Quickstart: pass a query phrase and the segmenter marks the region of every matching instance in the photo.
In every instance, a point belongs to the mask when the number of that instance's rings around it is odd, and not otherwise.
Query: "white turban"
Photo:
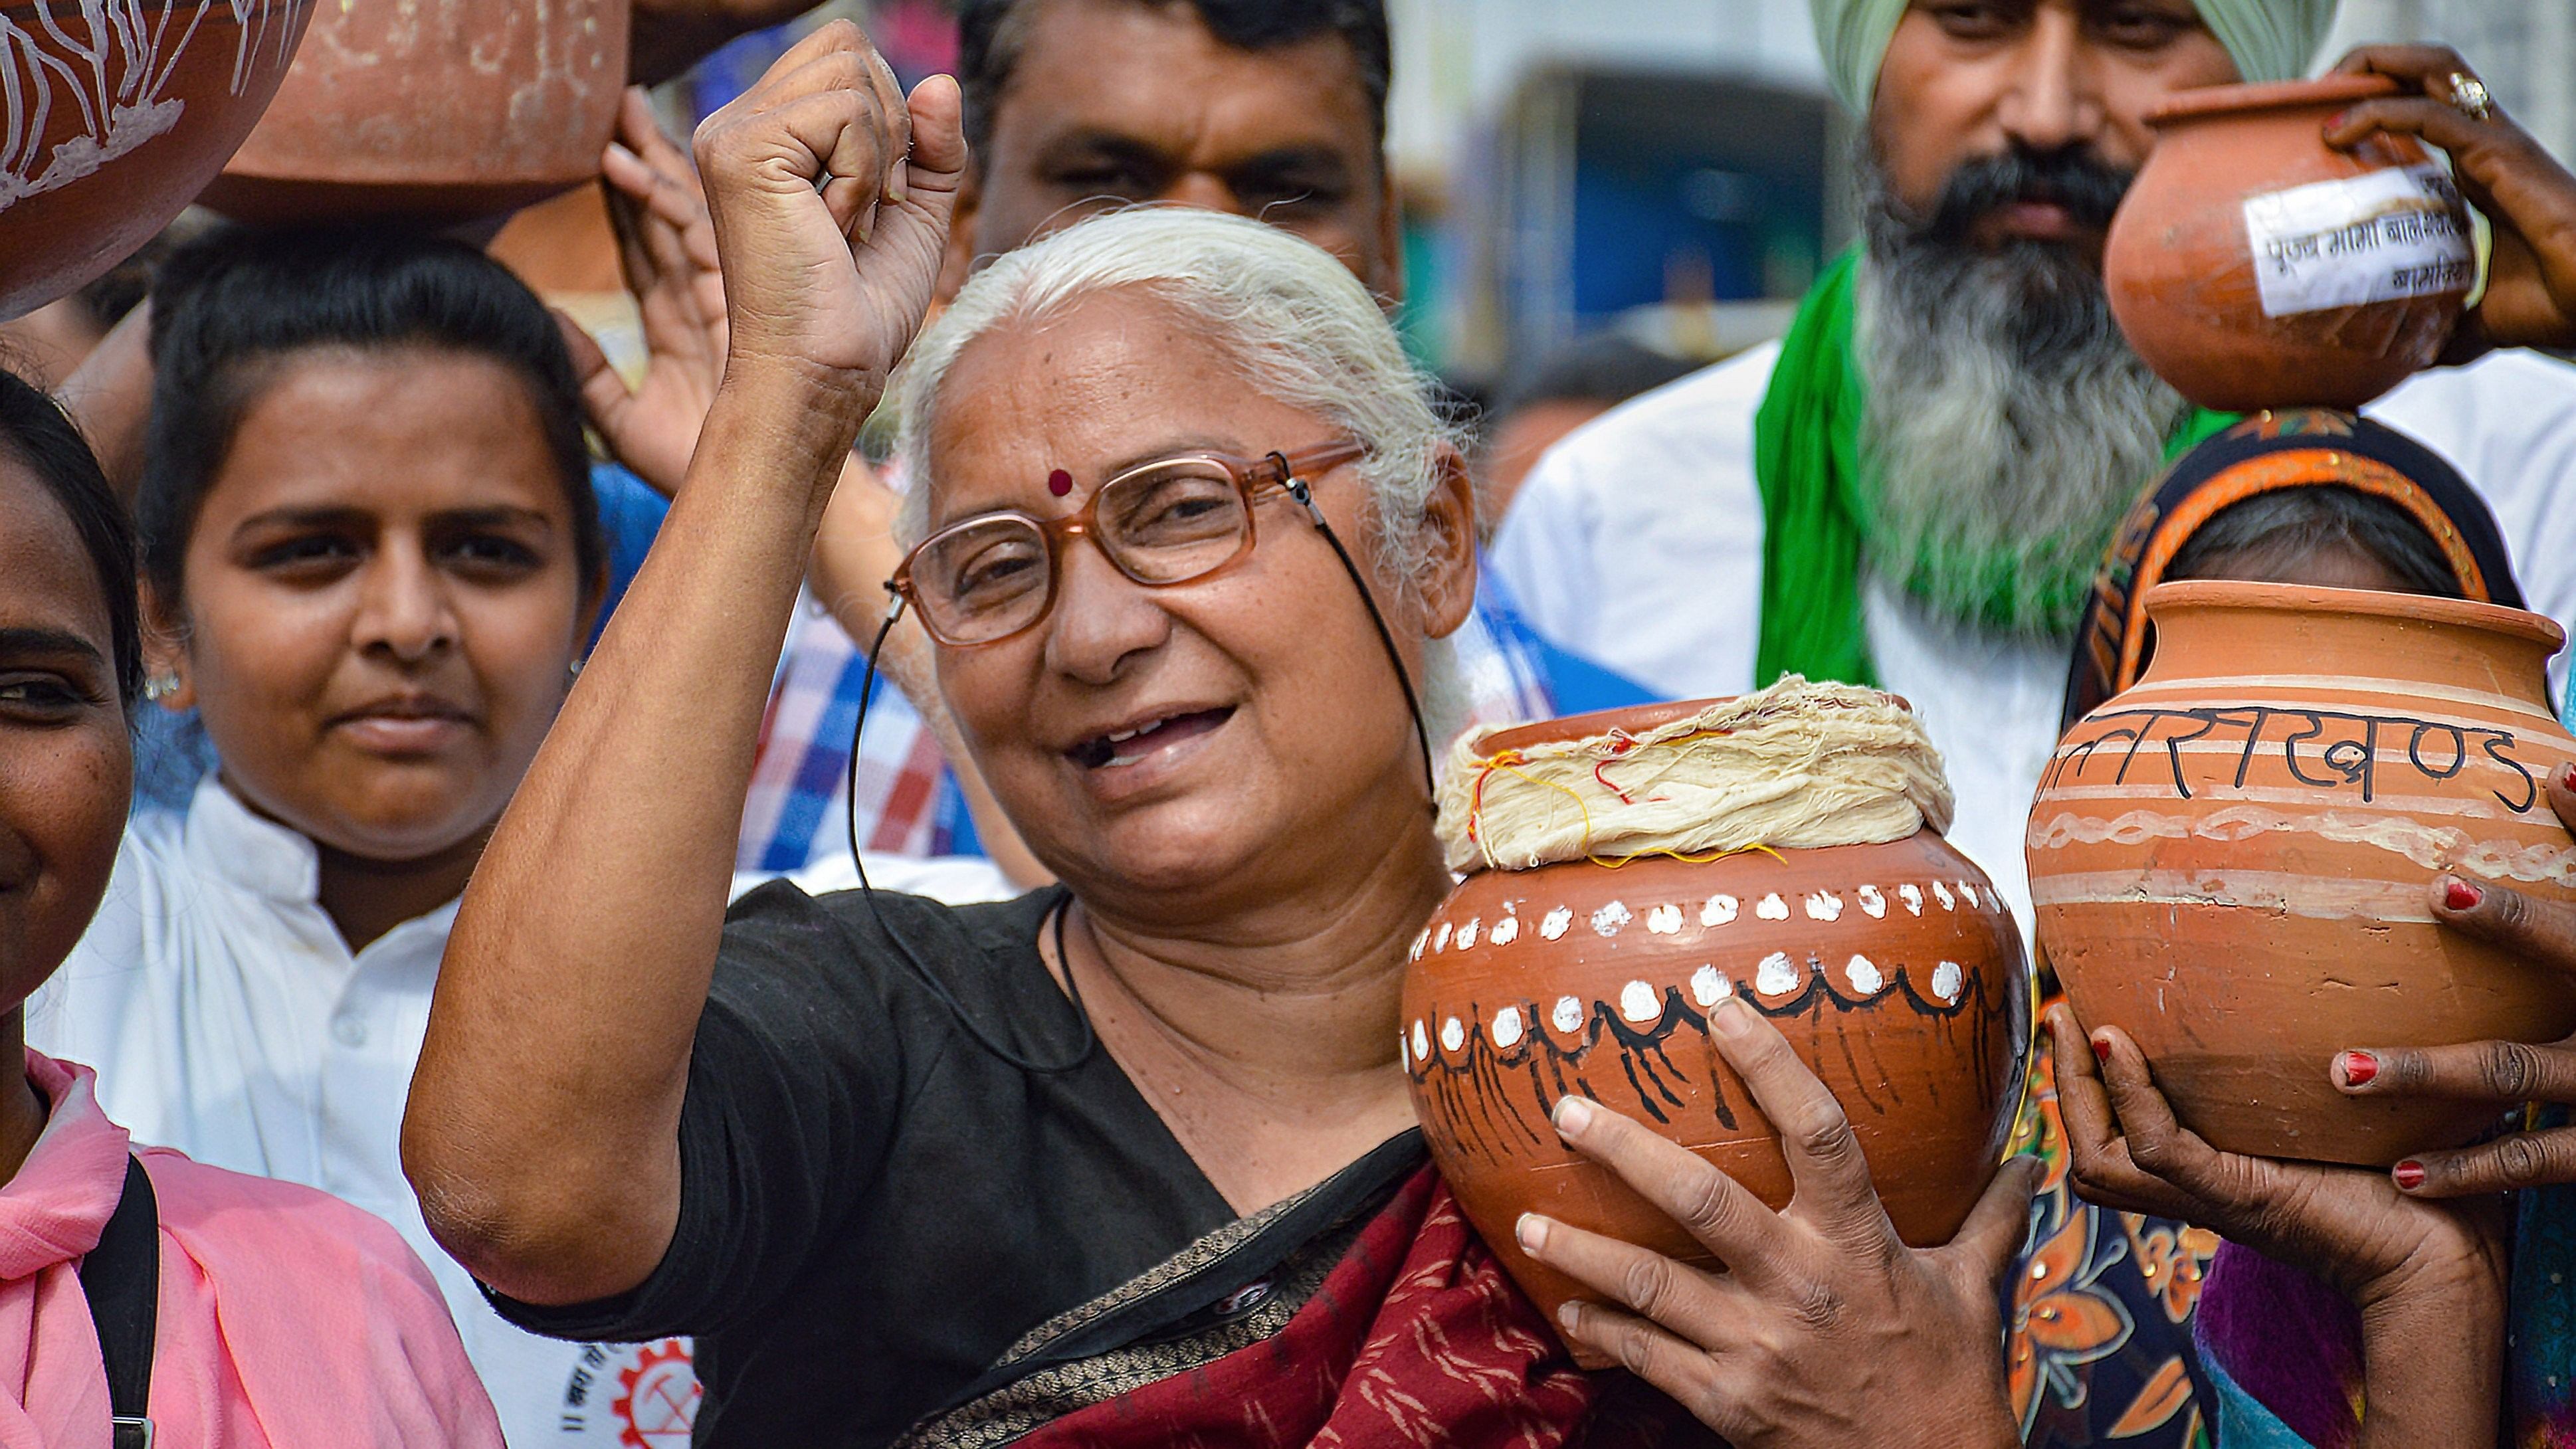
[[[2293,79],[2305,74],[2334,17],[2338,0],[2195,0],[2202,19],[2232,57],[2242,79],[2249,82]],[[1809,0],[1817,38],[1831,84],[1854,115],[1866,115],[1890,38],[1909,0]]]

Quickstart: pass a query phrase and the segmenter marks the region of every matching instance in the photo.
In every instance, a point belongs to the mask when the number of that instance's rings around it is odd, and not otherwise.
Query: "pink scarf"
[[[501,1446],[499,1427],[432,1279],[388,1224],[312,1189],[206,1168],[171,1150],[145,1149],[141,1156],[158,1198],[160,1222],[159,1320],[149,1408],[162,1444],[252,1449],[321,1449],[325,1446]],[[48,1122],[19,1173],[0,1188],[0,1449],[110,1449],[109,1398],[98,1343],[77,1274],[80,1258],[94,1247],[121,1191],[130,1139],[95,1103],[92,1071],[27,1051],[27,1078],[51,1105]]]

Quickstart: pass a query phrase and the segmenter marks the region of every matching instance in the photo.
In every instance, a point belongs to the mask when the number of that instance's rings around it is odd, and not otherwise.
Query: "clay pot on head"
[[[1469,874],[1438,910],[1416,946],[1402,997],[1401,1056],[1434,1159],[1485,1242],[1550,1318],[1567,1298],[1593,1295],[1522,1254],[1512,1228],[1527,1210],[1705,1265],[1711,1256],[1666,1216],[1561,1141],[1549,1119],[1566,1094],[1591,1098],[1696,1151],[1776,1208],[1787,1204],[1792,1186],[1777,1134],[1709,1037],[1709,1012],[1733,996],[1771,1020],[1844,1106],[1898,1233],[1918,1246],[1949,1241],[1998,1167],[2020,1099],[2029,1027],[2028,968],[2014,920],[1985,875],[1927,825],[1886,843],[1748,850],[1702,861],[1647,854],[1615,867],[1589,858]],[[1554,720],[1492,735],[1472,748],[1485,757],[1619,731],[1632,736],[1700,712],[1706,701]],[[1656,764],[1645,750],[1602,768],[1609,779],[1650,777]]]
[[[2492,1107],[2419,1099],[2347,1098],[2329,1083],[2329,1062],[2343,1049],[2510,1039],[2552,1042],[2576,1030],[2576,982],[2434,923],[2428,895],[2438,872],[2506,884],[2546,900],[2576,902],[2576,849],[2543,797],[2544,782],[2576,753],[2549,706],[2545,665],[2565,636],[2545,617],[2492,605],[2407,595],[2252,583],[2197,581],[2160,585],[2146,596],[2156,648],[2143,679],[2070,729],[2044,777],[2029,821],[2027,855],[2041,947],[2086,1029],[2115,1025],[2135,1036],[2181,1121],[2223,1151],[2374,1166],[2463,1143],[2496,1119]]]
[[[419,0],[415,3],[346,4],[324,9],[268,114],[204,196],[207,204],[236,218],[265,223],[388,219],[442,226],[495,215],[548,197],[594,177],[614,124],[627,69],[629,0]]]
[[[194,198],[252,128],[288,70],[312,11],[308,0],[12,0],[0,8],[0,85],[9,99],[0,109],[0,319],[13,318],[84,286],[142,248]]]
[[[2112,222],[2103,263],[2112,312],[2138,355],[2190,401],[2224,412],[2313,405],[2354,410],[2434,361],[2450,336],[2475,277],[2467,212],[2443,168],[2411,137],[2379,135],[2346,153],[2322,143],[2326,119],[2361,100],[2396,93],[2396,82],[2381,76],[2337,76],[2313,81],[2184,90],[2148,114],[2158,141]]]

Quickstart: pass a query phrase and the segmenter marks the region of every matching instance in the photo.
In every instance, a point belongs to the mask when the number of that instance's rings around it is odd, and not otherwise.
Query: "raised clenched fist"
[[[780,58],[751,90],[709,118],[698,130],[694,147],[717,240],[729,325],[727,369],[786,368],[824,382],[826,396],[851,408],[851,426],[872,407],[925,317],[966,161],[956,83],[936,76],[903,97],[891,72],[855,25],[837,20],[817,30]]]

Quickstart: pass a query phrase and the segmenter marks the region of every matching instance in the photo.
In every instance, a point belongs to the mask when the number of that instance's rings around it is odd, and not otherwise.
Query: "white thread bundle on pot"
[[[1698,712],[1635,735],[1623,731],[1496,752],[1485,745],[1499,731],[1471,732],[1457,741],[1440,789],[1439,831],[1452,870],[1519,869],[1590,857],[1615,860],[1650,853],[1698,856],[1757,848],[1809,848],[1903,840],[1926,823],[1946,831],[1954,805],[1940,756],[1903,700],[1882,691],[1788,676],[1756,693],[1712,702]]]

